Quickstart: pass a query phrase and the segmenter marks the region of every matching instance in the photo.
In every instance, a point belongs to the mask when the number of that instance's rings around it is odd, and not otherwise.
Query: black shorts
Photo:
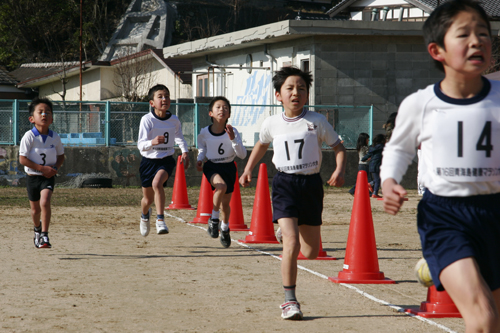
[[[152,183],[154,178],[159,170],[165,170],[168,174],[169,179],[175,167],[176,163],[172,156],[168,156],[161,159],[150,159],[142,157],[140,165],[139,170],[141,181],[141,186],[146,188],[148,187],[152,187]],[[162,185],[165,186],[166,182]]]
[[[298,218],[298,225],[306,224],[304,225],[318,226],[322,224],[322,219],[323,201],[324,193],[322,180],[319,173],[311,175],[303,175],[289,174],[278,172],[274,177],[272,183],[272,195],[273,217],[273,222],[277,224],[277,220],[281,218]]]
[[[210,161],[204,162],[203,172],[209,183],[213,175],[219,174],[226,184],[227,187],[226,194],[232,193],[234,191],[234,187],[236,180],[236,175],[237,171],[236,166],[234,162],[220,163],[214,163]],[[212,190],[216,189],[212,185]]]
[[[48,190],[54,191],[55,183],[55,177],[47,178],[43,176],[33,175],[34,176],[28,175],[26,183],[27,183],[27,191],[29,200],[35,202],[40,200],[41,196],[40,192],[45,189],[50,189]]]
[[[418,212],[417,219],[423,254],[427,262],[435,285],[438,291],[444,290],[439,277],[443,269],[457,260],[469,257],[474,257],[478,264],[482,276],[492,291],[500,288],[500,248],[499,244],[500,236],[500,193],[487,195],[481,195],[466,197],[445,197],[434,195],[427,189],[418,205]]]

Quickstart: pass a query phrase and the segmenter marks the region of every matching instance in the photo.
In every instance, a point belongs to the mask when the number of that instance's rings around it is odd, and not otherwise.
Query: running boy
[[[53,123],[53,106],[50,100],[43,98],[35,98],[29,106],[29,121],[34,124],[33,128],[25,133],[21,141],[19,151],[19,163],[25,166],[25,171],[27,174],[27,190],[30,203],[31,215],[34,225],[34,245],[38,248],[51,248],[48,235],[50,221],[51,219],[51,197],[53,193],[55,184],[55,175],[65,160],[64,151],[59,135],[48,128]]]
[[[336,152],[336,169],[328,181],[329,186],[343,186],[346,161],[345,150],[338,135],[322,114],[305,110],[304,106],[308,100],[312,78],[311,74],[294,67],[284,67],[273,76],[276,99],[282,103],[284,109],[283,113],[266,118],[261,128],[260,137],[250,156],[244,172],[240,178],[240,183],[244,186],[248,186],[251,180],[252,171],[258,162],[263,157],[272,141],[274,150],[273,162],[278,171],[272,182],[273,221],[278,223],[282,234],[283,249],[281,271],[285,295],[285,303],[281,305],[283,319],[301,320],[303,316],[295,295],[295,288],[297,276],[297,258],[300,252],[309,259],[317,258],[320,248],[320,226],[322,222],[323,198],[323,184],[319,173],[322,159],[321,146],[324,141]]]
[[[171,102],[168,88],[163,85],[156,85],[149,90],[148,96],[152,111],[142,117],[140,124],[138,143],[138,148],[142,156],[139,170],[140,174],[143,196],[141,201],[142,215],[140,221],[140,231],[142,236],[148,236],[150,229],[150,219],[151,211],[150,207],[154,202],[156,207],[157,217],[156,224],[157,234],[166,234],[169,232],[164,220],[165,194],[163,186],[171,175],[176,164],[176,162],[172,156],[174,153],[174,143],[180,147],[182,154],[182,163],[186,170],[189,164],[187,145],[182,133],[181,124],[178,118],[169,111]]]
[[[213,238],[219,237],[219,210],[222,210],[223,217],[220,221],[220,241],[223,247],[227,248],[231,245],[230,231],[228,226],[230,213],[230,202],[236,179],[236,166],[233,161],[236,155],[242,159],[246,157],[246,150],[236,129],[227,123],[231,113],[231,107],[229,102],[225,97],[219,96],[213,98],[209,105],[209,114],[213,124],[202,129],[198,137],[198,147],[199,151],[196,166],[198,171],[202,171],[214,190],[213,201],[213,209],[207,230],[208,234]],[[206,157],[207,161],[203,164]]]
[[[397,125],[385,149],[381,170],[384,198],[384,209],[391,214],[396,214],[402,206],[406,190],[399,183],[420,144],[422,151],[422,182],[426,190],[418,206],[417,222],[424,256],[429,267],[434,283],[438,290],[446,290],[463,316],[467,332],[500,332],[500,242],[500,148],[496,146],[500,141],[500,82],[487,80],[480,75],[490,66],[492,42],[488,16],[478,3],[470,0],[451,0],[436,8],[424,24],[423,32],[428,51],[439,67],[444,70],[445,79],[407,97],[400,106],[397,118]]]

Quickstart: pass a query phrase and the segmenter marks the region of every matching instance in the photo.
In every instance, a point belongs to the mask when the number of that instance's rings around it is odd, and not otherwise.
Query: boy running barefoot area
[[[154,202],[156,209],[156,226],[157,234],[165,234],[169,232],[164,220],[165,196],[164,185],[172,173],[176,163],[173,157],[174,151],[174,144],[178,145],[182,153],[182,163],[186,169],[189,164],[187,144],[183,136],[179,119],[169,111],[171,102],[168,88],[163,85],[156,85],[149,90],[148,96],[152,111],[141,118],[138,141],[138,148],[142,156],[139,170],[143,195],[141,202],[142,213],[140,221],[140,231],[142,236],[148,236],[150,229],[151,206]]]
[[[481,75],[490,65],[492,45],[490,27],[487,15],[477,2],[466,0],[452,0],[436,8],[426,21],[423,30],[428,51],[439,67],[444,70],[445,79],[407,97],[400,106],[394,131],[385,148],[381,169],[382,186],[384,195],[384,209],[391,214],[396,214],[402,206],[405,189],[399,184],[419,145],[421,145],[421,180],[426,189],[418,207],[417,224],[422,246],[422,250],[437,290],[446,290],[463,316],[467,332],[500,332],[500,222],[500,147],[496,146],[500,141],[500,82],[488,80]]]
[[[247,153],[237,129],[226,123],[231,115],[231,107],[229,101],[224,97],[221,96],[213,98],[209,105],[209,116],[211,117],[213,124],[202,129],[198,137],[198,148],[199,150],[196,167],[198,171],[202,171],[214,190],[213,199],[213,209],[208,225],[207,232],[213,238],[219,237],[219,220],[220,222],[220,241],[223,247],[227,248],[231,245],[231,240],[229,227],[230,205],[231,198],[236,180],[236,166],[234,162],[235,155],[242,159],[246,157]],[[221,219],[219,213],[222,209],[222,217]]]
[[[51,216],[51,197],[53,193],[55,184],[55,175],[65,160],[64,151],[59,135],[48,128],[53,123],[53,106],[50,100],[43,98],[35,98],[31,103],[29,107],[29,121],[35,125],[31,130],[26,132],[21,141],[19,151],[19,163],[25,166],[25,171],[27,174],[27,190],[30,203],[31,215],[34,225],[34,245],[38,248],[51,248],[48,235],[49,227]]]
[[[309,259],[317,258],[320,247],[320,226],[322,222],[323,198],[323,183],[319,173],[322,160],[321,144],[325,141],[336,153],[336,168],[327,183],[332,186],[341,187],[344,183],[346,156],[345,149],[339,137],[325,117],[320,114],[306,110],[304,106],[308,100],[312,78],[311,74],[294,67],[284,67],[273,76],[273,83],[277,100],[283,104],[284,112],[265,119],[261,128],[260,137],[253,150],[240,180],[242,186],[248,186],[251,180],[252,170],[265,154],[271,142],[273,143],[273,162],[278,172],[273,178],[272,189],[273,221],[278,223],[282,235],[283,249],[281,269],[282,279],[285,295],[285,303],[281,305],[283,319],[301,320],[303,316],[295,294],[297,274],[297,258],[300,252]]]

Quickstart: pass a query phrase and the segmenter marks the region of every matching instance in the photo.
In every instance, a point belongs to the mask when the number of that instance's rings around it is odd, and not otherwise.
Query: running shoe
[[[214,219],[210,218],[208,222],[208,224],[207,233],[213,238],[218,238],[219,236],[219,219]]]
[[[34,230],[34,244],[36,248],[39,248],[40,239],[41,235],[41,231],[36,231],[35,227]]]
[[[141,235],[145,237],[148,236],[148,235],[150,231],[150,220],[152,211],[151,207],[148,212],[148,217],[147,219],[143,219],[141,216],[140,223],[140,229]]]
[[[417,263],[414,269],[415,274],[419,283],[426,287],[431,287],[434,283],[427,263],[425,259],[426,258],[421,258]]]
[[[226,231],[221,230],[220,233],[220,241],[223,247],[226,248],[230,247],[231,244],[230,229],[229,229]]]
[[[283,243],[283,239],[281,229],[279,226],[278,229],[277,229],[275,234],[277,241],[281,244]]]
[[[51,244],[50,244],[48,235],[44,234],[46,235],[41,235],[39,240],[39,244],[38,248],[51,248]]]
[[[156,224],[157,234],[168,234],[169,232],[168,228],[165,223],[164,220],[156,220]]]
[[[372,194],[371,197],[374,198],[378,198],[376,199],[381,198],[383,197],[376,194]]]
[[[286,320],[301,320],[303,319],[303,315],[300,309],[300,305],[298,302],[294,301],[290,301],[281,305],[282,313],[281,317]]]

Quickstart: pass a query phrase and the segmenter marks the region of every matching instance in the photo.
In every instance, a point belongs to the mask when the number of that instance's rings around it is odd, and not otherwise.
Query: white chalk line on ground
[[[373,301],[389,307],[399,312],[441,329],[447,332],[452,333],[458,333],[445,326],[423,317],[418,316],[411,313],[407,313],[404,308],[398,306],[377,298],[358,288],[350,284],[343,283],[339,283],[339,285],[346,287]],[[270,256],[281,261],[280,257],[268,252],[263,251],[248,245],[232,239],[232,241],[242,246],[260,253],[266,255]],[[207,230],[203,227],[195,224],[192,224],[179,217],[170,214],[166,212],[163,213],[170,217],[178,220],[192,227],[195,227],[205,231]],[[299,269],[306,271],[321,278],[328,280],[328,276],[299,265],[298,266]]]

